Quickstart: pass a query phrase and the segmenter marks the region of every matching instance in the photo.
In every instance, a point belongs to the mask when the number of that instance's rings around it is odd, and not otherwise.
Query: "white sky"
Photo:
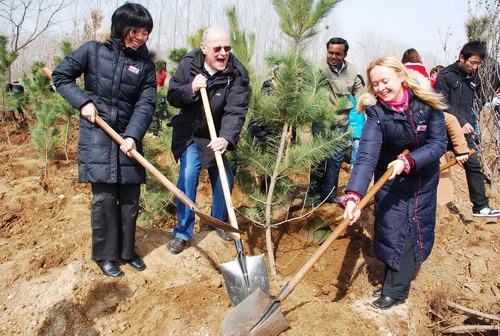
[[[347,59],[356,65],[360,74],[375,57],[384,54],[392,54],[399,58],[406,49],[414,48],[419,51],[427,68],[431,68],[437,64],[446,65],[454,61],[462,45],[466,43],[464,23],[472,15],[481,16],[486,13],[477,4],[499,0],[343,0],[334,8],[332,12],[319,26],[319,33],[307,48],[308,54],[315,61],[325,56],[327,39],[336,36],[344,37],[349,43],[350,48]],[[263,58],[270,52],[284,50],[289,46],[286,38],[280,35],[279,20],[270,0],[135,0],[148,8],[153,16],[155,27],[147,46],[156,50],[161,58],[167,58],[168,50],[178,47],[186,47],[185,38],[203,27],[214,25],[227,29],[228,23],[223,10],[232,5],[236,6],[241,25],[246,31],[255,33],[257,42],[255,53],[252,61],[257,69],[265,71]],[[93,8],[100,9],[104,16],[102,26],[109,29],[111,13],[125,0],[78,0],[64,13],[67,18],[66,24],[52,30],[62,38],[79,31]],[[43,57],[49,60],[54,56],[47,55]],[[34,45],[37,50],[38,55],[41,47]],[[24,52],[32,54],[32,50]],[[443,50],[446,44],[447,52]]]

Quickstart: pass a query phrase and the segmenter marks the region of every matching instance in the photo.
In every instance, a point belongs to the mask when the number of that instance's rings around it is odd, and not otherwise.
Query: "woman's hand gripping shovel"
[[[281,302],[289,295],[305,275],[332,244],[345,230],[349,226],[350,218],[345,218],[335,229],[332,233],[313,255],[273,300],[269,296],[258,290],[255,291],[231,311],[224,319],[221,328],[221,336],[273,336],[278,335],[283,331],[289,327],[289,322],[284,316],[280,309]],[[391,175],[394,168],[391,166],[356,206],[354,211],[363,209],[366,205],[385,183]]]
[[[166,187],[170,191],[174,194],[174,196],[187,206],[204,221],[213,226],[229,232],[243,233],[242,231],[219,220],[203,213],[201,211],[185,194],[172,183],[157,169],[143,157],[140,153],[133,149],[129,154],[137,161]],[[120,145],[125,143],[124,139],[100,117],[96,114],[96,123],[116,142]],[[52,80],[52,72],[45,66],[42,71],[46,77]]]
[[[300,230],[300,236],[304,241],[309,242],[313,242],[317,244],[322,244],[328,237],[335,228],[339,222],[343,219],[343,213],[333,219],[326,221],[322,221],[319,223],[315,223],[315,225],[307,225]],[[440,171],[441,173],[458,163],[457,159],[454,156],[451,160],[445,163],[440,166]],[[372,198],[364,207],[368,207],[375,203]],[[475,153],[475,149],[473,149],[468,153],[469,157]],[[438,204],[440,204],[439,201],[439,190],[438,193]]]
[[[265,260],[263,254],[255,256],[246,256],[244,253],[243,244],[239,234],[234,234],[236,250],[238,255],[237,259],[221,264],[221,268],[228,295],[234,305],[237,305],[251,294],[257,290],[269,294],[270,288]],[[238,228],[236,217],[232,203],[227,177],[221,153],[220,151],[215,151],[215,156],[227,209],[230,224],[235,228]],[[210,133],[211,140],[214,141],[217,137],[206,89],[202,87],[200,90],[205,111],[206,118]]]
[[[186,195],[171,182],[157,169],[140,154],[137,150],[133,149],[130,153],[132,157],[136,160],[170,191],[174,194],[174,196],[187,206],[204,221],[215,227],[231,232],[242,233],[242,231],[219,220],[213,217],[203,213],[201,211]],[[121,145],[125,142],[123,138],[103,120],[96,114],[96,123],[116,142]]]

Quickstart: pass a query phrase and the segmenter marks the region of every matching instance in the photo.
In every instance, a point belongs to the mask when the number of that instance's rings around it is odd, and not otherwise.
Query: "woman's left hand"
[[[125,143],[120,146],[120,150],[126,155],[130,157],[131,157],[131,151],[136,149],[136,144],[134,139],[129,137],[125,138],[124,139]]]
[[[387,167],[389,169],[391,166],[394,167],[393,171],[390,177],[389,176],[389,180],[391,180],[395,178],[395,176],[400,175],[404,170],[405,166],[403,161],[398,159],[389,163]]]

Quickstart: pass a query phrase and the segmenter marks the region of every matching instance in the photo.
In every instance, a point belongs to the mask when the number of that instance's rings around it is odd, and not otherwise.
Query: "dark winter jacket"
[[[53,72],[53,80],[58,92],[75,108],[80,110],[86,103],[91,102],[96,106],[99,116],[123,137],[130,137],[135,140],[138,151],[142,151],[141,142],[150,124],[156,101],[156,85],[155,68],[145,44],[137,50],[124,47],[121,40],[115,39],[103,43],[92,41],[86,43],[68,55]],[[79,182],[94,183],[145,183],[145,169],[133,159],[123,154],[116,143],[96,124],[91,123],[80,115],[79,152],[78,158],[79,166]],[[85,82],[83,91],[74,81],[83,73]]]
[[[433,109],[416,98],[410,93],[410,106],[405,115],[394,112],[379,102],[366,110],[368,118],[363,130],[355,166],[346,189],[364,196],[373,176],[378,180],[387,169],[387,165],[397,157],[404,149],[408,149],[415,164],[409,174],[402,173],[393,180],[387,182],[375,196],[375,230],[374,251],[377,257],[393,269],[398,271],[407,233],[413,236],[413,243],[417,264],[421,264],[429,255],[433,246],[436,208],[436,190],[439,178],[439,158],[445,153],[447,142],[443,111]]]
[[[192,83],[195,76],[203,72],[204,62],[204,56],[200,49],[195,49],[187,54],[180,63],[175,74],[170,80],[167,98],[170,105],[181,109],[179,115],[175,116],[172,121],[173,130],[172,143],[172,149],[175,159],[178,160],[186,148],[192,143],[196,143],[203,169],[215,165],[215,156],[213,150],[207,147],[210,141],[210,136],[200,93],[192,94]],[[248,91],[249,78],[247,70],[234,56],[230,54],[226,69],[218,72],[209,78],[207,90],[217,135],[229,141],[228,150],[234,150],[238,142],[241,130],[244,123],[249,104]]]
[[[473,104],[474,98],[478,85],[478,80],[472,75],[464,71],[459,65],[459,60],[441,71],[436,80],[435,90],[444,96],[449,107],[448,113],[453,114],[459,120],[461,127],[468,123],[472,125],[474,124],[473,113]]]

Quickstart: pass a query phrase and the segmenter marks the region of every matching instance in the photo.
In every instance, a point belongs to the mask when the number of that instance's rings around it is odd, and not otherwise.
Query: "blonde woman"
[[[388,309],[407,300],[411,282],[416,266],[421,264],[430,254],[434,240],[437,185],[439,178],[439,158],[445,153],[447,142],[445,123],[442,110],[445,106],[440,95],[432,92],[428,85],[422,85],[410,76],[409,72],[401,62],[390,56],[383,56],[371,63],[367,70],[367,85],[359,101],[359,112],[366,112],[367,120],[361,136],[358,157],[346,189],[347,194],[343,199],[345,210],[344,216],[350,218],[352,224],[359,218],[360,212],[352,210],[366,192],[373,175],[377,181],[390,166],[394,166],[394,171],[390,179],[375,196],[375,234],[373,249],[376,257],[386,264],[385,280],[382,288],[375,290],[372,295],[380,297],[372,303],[373,308]],[[411,151],[406,156],[398,155],[405,149]]]

